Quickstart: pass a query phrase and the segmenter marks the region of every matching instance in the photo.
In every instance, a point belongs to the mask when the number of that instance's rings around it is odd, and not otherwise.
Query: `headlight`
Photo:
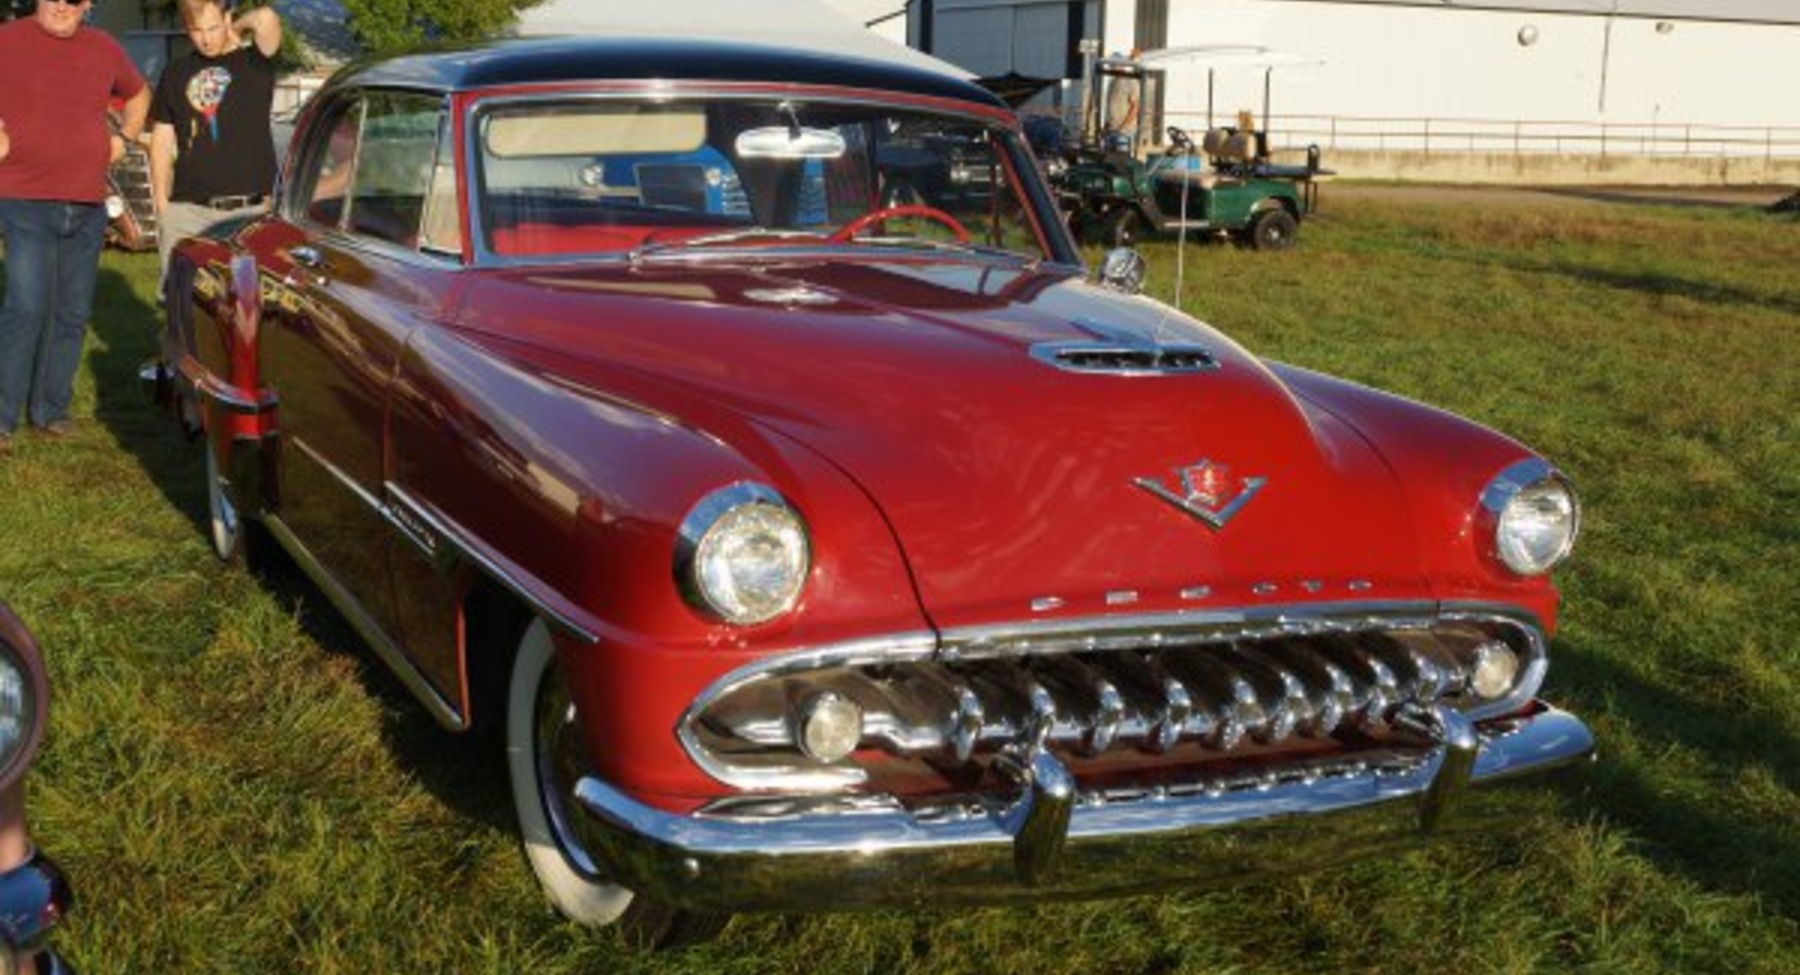
[[[730,623],[748,625],[765,622],[791,609],[798,599],[810,568],[810,542],[802,519],[778,493],[762,484],[738,483],[714,492],[696,504],[682,523],[677,544],[675,571],[678,585],[690,604],[704,613]]]
[[[1563,561],[1571,551],[1579,528],[1579,504],[1568,480],[1542,460],[1532,459],[1515,464],[1500,473],[1483,492],[1482,505],[1494,557],[1513,572],[1526,576],[1543,575]]]
[[[42,736],[48,693],[41,657],[35,642],[23,625],[4,604],[0,604],[0,789],[10,787],[24,771],[34,756]]]

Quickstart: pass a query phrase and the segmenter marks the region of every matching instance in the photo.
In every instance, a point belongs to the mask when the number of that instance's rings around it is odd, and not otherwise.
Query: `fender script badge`
[[[1133,479],[1133,483],[1184,512],[1200,520],[1215,530],[1220,530],[1254,497],[1267,482],[1265,477],[1249,477],[1233,483],[1228,467],[1202,459],[1197,464],[1174,470],[1180,493],[1156,479],[1143,477]]]

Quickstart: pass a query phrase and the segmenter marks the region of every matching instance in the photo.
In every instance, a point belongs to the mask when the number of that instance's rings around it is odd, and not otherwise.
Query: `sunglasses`
[[[42,0],[42,2],[53,4],[61,4],[67,6],[75,7],[84,6],[92,0]]]

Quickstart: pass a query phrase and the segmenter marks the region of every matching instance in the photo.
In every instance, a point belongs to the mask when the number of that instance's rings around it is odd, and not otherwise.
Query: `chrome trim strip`
[[[446,515],[417,500],[393,482],[383,481],[383,491],[401,505],[399,510],[380,499],[297,437],[293,442],[300,451],[336,479],[444,572],[454,568],[454,557],[467,560],[524,601],[556,629],[589,645],[601,642],[595,627],[574,617],[574,607],[559,607],[538,593],[555,591],[539,578],[487,549],[475,536]],[[444,545],[429,540],[429,532],[435,532]]]
[[[795,797],[789,812],[757,817],[723,812],[682,815],[647,806],[591,775],[577,783],[576,798],[594,819],[595,852],[622,884],[662,904],[707,909],[833,910],[915,903],[985,903],[1151,890],[1200,879],[1239,879],[1311,869],[1347,852],[1411,843],[1425,835],[1416,805],[1444,772],[1447,748],[1438,744],[1412,767],[1272,784],[1242,792],[1150,793],[1118,802],[1078,796],[1070,815],[1060,868],[1036,887],[1019,881],[1018,829],[1033,818],[1019,804],[980,816],[934,818],[909,812],[890,799],[868,795],[853,807],[840,803],[810,809],[807,797]],[[1466,782],[1488,784],[1573,764],[1591,756],[1594,738],[1578,718],[1547,706],[1535,714],[1474,726],[1475,752]],[[1464,815],[1454,822],[1478,830],[1484,820]],[[1482,790],[1478,796],[1498,803],[1496,790]],[[1459,749],[1466,739],[1453,728]]]
[[[466,560],[523,601],[554,628],[586,644],[593,645],[601,643],[596,624],[576,618],[577,606],[559,607],[539,593],[556,591],[540,578],[488,549],[477,537],[441,511],[415,498],[394,482],[386,481],[383,490],[395,502],[395,506],[384,508],[384,515],[411,542],[445,571],[453,568],[455,559]],[[435,533],[438,540],[436,546],[413,536],[425,532]],[[407,525],[405,519],[416,519],[416,524]]]
[[[278,405],[278,397],[272,393],[265,393],[256,398],[247,397],[235,387],[215,377],[194,359],[185,355],[173,371],[174,378],[188,392],[216,402],[234,414],[253,416],[273,412]]]
[[[1232,608],[1055,620],[1028,621],[961,628],[943,632],[943,657],[947,660],[968,660],[1021,654],[1116,649],[1228,636],[1269,636],[1373,628],[1380,625],[1426,628],[1439,616],[1439,607],[1434,601],[1352,601],[1291,606]]]
[[[468,727],[468,721],[429,681],[400,647],[391,640],[379,624],[362,606],[355,596],[333,576],[301,542],[277,515],[266,513],[261,518],[264,525],[358,633],[441,725],[452,731],[462,731]]]

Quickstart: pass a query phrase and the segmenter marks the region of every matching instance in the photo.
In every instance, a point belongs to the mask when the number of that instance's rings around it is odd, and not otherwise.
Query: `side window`
[[[366,98],[359,144],[351,183],[348,224],[350,232],[415,248],[419,246],[427,198],[433,186],[443,113],[441,98],[408,93],[373,92]]]
[[[296,215],[306,220],[332,227],[341,226],[354,167],[361,124],[361,102],[345,102],[327,108],[324,124],[326,134],[310,147],[296,187]]]

